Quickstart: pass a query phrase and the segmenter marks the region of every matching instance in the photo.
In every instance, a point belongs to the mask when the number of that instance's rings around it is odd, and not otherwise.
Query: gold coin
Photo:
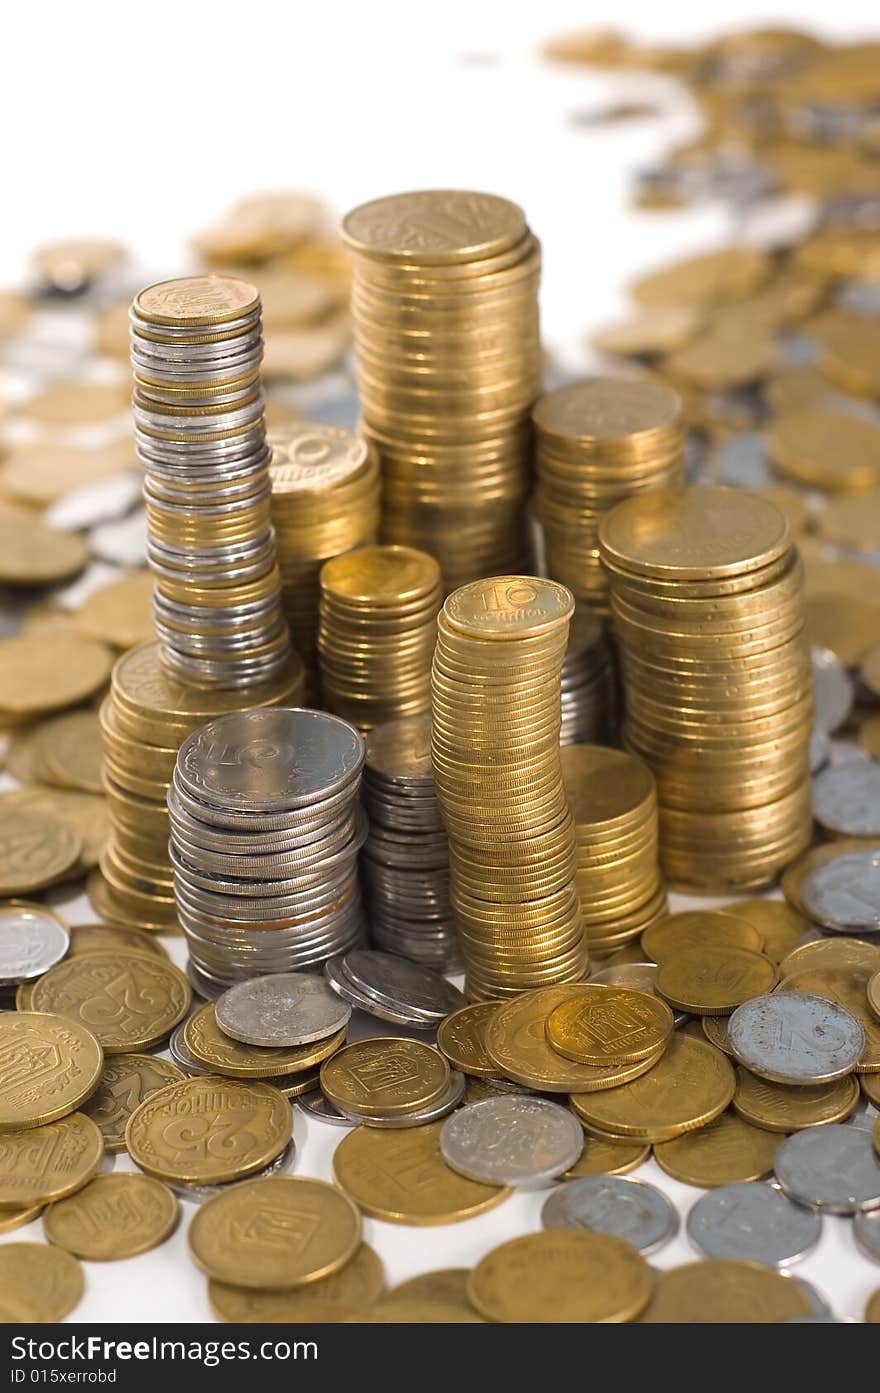
[[[803,971],[821,968],[860,968],[871,974],[880,970],[880,945],[841,935],[830,938],[819,938],[795,947],[780,963],[780,973],[783,980]]]
[[[161,943],[144,930],[128,928],[112,924],[91,923],[69,925],[71,940],[69,955],[76,956],[92,952],[104,952],[116,949],[147,953],[167,958],[167,954]]]
[[[763,940],[760,931],[745,918],[738,918],[733,912],[696,910],[667,915],[657,920],[645,929],[641,939],[642,947],[650,960],[659,963],[684,949],[726,946],[741,948],[754,952],[762,952]]]
[[[753,292],[770,274],[771,264],[763,252],[744,247],[734,246],[695,256],[640,277],[629,289],[638,304],[653,307],[665,305],[707,307],[737,301]]]
[[[135,298],[133,311],[152,325],[167,326],[190,329],[209,328],[240,319],[259,308],[259,294],[251,283],[227,276],[215,275],[199,275],[160,282],[145,288]]]
[[[333,1185],[306,1177],[275,1176],[250,1180],[208,1200],[192,1219],[188,1234],[190,1250],[197,1265],[215,1280],[257,1290],[295,1288],[330,1276],[349,1262],[361,1241],[361,1217],[352,1201]]]
[[[853,1112],[859,1097],[859,1081],[853,1074],[829,1083],[801,1086],[788,1086],[763,1079],[739,1065],[736,1070],[736,1089],[732,1106],[747,1122],[771,1132],[790,1133],[807,1127],[842,1122]]]
[[[721,1324],[779,1323],[813,1315],[811,1297],[793,1281],[772,1269],[756,1263],[711,1259],[665,1270],[657,1274],[653,1298],[641,1318],[644,1323]]]
[[[78,1304],[84,1292],[84,1276],[80,1264],[69,1254],[60,1249],[39,1243],[16,1242],[0,1246],[0,1323],[43,1323],[52,1324],[62,1321]]]
[[[33,262],[41,277],[56,291],[71,294],[81,290],[97,277],[104,275],[116,268],[126,259],[125,246],[109,239],[66,239],[39,247],[33,254]]]
[[[87,563],[89,555],[85,540],[76,533],[61,533],[49,528],[29,509],[2,503],[0,507],[0,581],[19,586],[40,586],[69,579],[82,570]],[[21,643],[17,640],[4,640],[4,655],[9,652],[14,662]],[[5,693],[6,683],[0,686],[0,693]],[[8,709],[5,700],[0,702],[3,708]],[[5,647],[8,643],[13,643],[11,651]]]
[[[146,1175],[120,1172],[96,1177],[71,1197],[51,1204],[43,1214],[43,1228],[48,1242],[78,1257],[91,1261],[110,1261],[132,1257],[158,1246],[171,1234],[179,1219],[179,1204],[173,1192],[160,1182]]]
[[[717,912],[751,924],[761,938],[760,950],[778,965],[795,946],[799,938],[812,926],[811,922],[783,900],[751,899],[736,902],[722,908]],[[753,946],[742,943],[738,946],[747,947]]]
[[[864,1319],[865,1323],[880,1323],[880,1288],[871,1295],[865,1306]]]
[[[528,576],[499,576],[469,584],[454,591],[444,605],[443,614],[453,629],[471,638],[494,640],[537,637],[551,632],[570,621],[574,608],[574,599],[567,588],[552,581]]]
[[[808,597],[805,606],[808,638],[814,646],[831,647],[842,663],[848,667],[858,667],[870,652],[880,641],[880,605],[870,598],[871,591],[867,596],[853,596],[843,595]]]
[[[78,862],[83,843],[69,825],[52,816],[30,809],[14,809],[6,805],[0,807],[0,895],[20,895],[38,890],[57,881]]]
[[[846,1007],[859,1021],[865,1031],[866,1047],[856,1067],[856,1073],[869,1073],[880,1072],[880,1023],[868,1009],[866,989],[872,975],[870,971],[858,966],[836,967],[823,967],[801,970],[784,978],[779,989],[785,991],[796,991],[822,997]]]
[[[880,1075],[860,1074],[858,1080],[862,1093],[876,1108],[880,1108]]]
[[[98,1085],[83,1107],[83,1112],[93,1120],[102,1132],[106,1152],[117,1153],[125,1150],[125,1133],[128,1119],[141,1102],[154,1093],[184,1079],[186,1075],[178,1066],[157,1056],[142,1054],[117,1054],[105,1060]]]
[[[856,416],[822,406],[809,405],[777,416],[769,425],[766,442],[767,453],[777,470],[804,485],[831,492],[866,491],[880,486],[880,430],[876,424]]]
[[[444,1093],[449,1085],[450,1073],[448,1063],[439,1051],[419,1041],[403,1038],[389,1037],[364,1039],[346,1046],[322,1065],[320,1076],[321,1089],[329,1100],[341,1111],[358,1115],[397,1117],[419,1112]]]
[[[609,1140],[586,1132],[584,1142],[584,1147],[580,1157],[564,1175],[565,1180],[595,1175],[616,1175],[625,1174],[647,1161],[651,1153],[651,1146],[647,1143]]]
[[[869,979],[866,986],[867,1002],[869,1008],[875,1017],[880,1021],[880,968]]]
[[[551,1011],[546,1022],[546,1035],[552,1047],[567,1058],[595,1066],[626,1064],[655,1055],[665,1047],[674,1029],[673,1014],[664,1002],[647,993],[618,987],[587,984]]]
[[[18,716],[32,716],[65,708],[91,697],[109,678],[112,662],[111,651],[103,645],[71,635],[53,635],[51,642],[37,631],[0,640],[0,709]]]
[[[71,958],[51,969],[38,982],[32,998],[34,1011],[52,1011],[68,1016],[94,1032],[107,1054],[127,1053],[160,1044],[185,1015],[191,1002],[191,988],[185,975],[170,962],[141,952],[95,952]]]
[[[27,1205],[47,1203],[70,1195],[91,1180],[97,1171],[104,1153],[103,1142],[99,1129],[83,1114],[78,1112],[42,1126],[0,1134],[0,1208],[20,1208]]]
[[[460,1315],[469,1320],[477,1318],[477,1314],[470,1302],[467,1291],[471,1268],[449,1268],[421,1273],[397,1285],[382,1297],[379,1304],[384,1309],[397,1305],[402,1302],[425,1302],[439,1305],[448,1309],[458,1311]]]
[[[476,1182],[459,1175],[446,1165],[440,1150],[439,1139],[442,1122],[415,1127],[388,1130],[359,1126],[342,1139],[333,1156],[333,1170],[336,1181],[366,1215],[391,1222],[423,1227],[457,1222],[492,1209],[510,1194],[510,1190]]]
[[[97,863],[110,835],[110,816],[106,799],[96,795],[68,789],[48,788],[36,785],[29,785],[0,794],[0,814],[17,809],[27,809],[64,823],[82,844],[78,860],[70,871],[71,878],[94,867]]]
[[[372,1247],[362,1242],[344,1266],[327,1276],[298,1288],[266,1290],[250,1289],[211,1279],[208,1284],[208,1299],[214,1314],[221,1320],[234,1323],[339,1323],[351,1318],[373,1304],[381,1296],[385,1281],[382,1261]]]
[[[870,552],[876,550],[876,541],[880,531],[880,490],[832,499],[817,513],[817,531],[829,544],[852,550]]]
[[[103,791],[102,774],[103,752],[100,723],[94,711],[77,711],[57,717],[41,726],[36,737],[35,756],[47,780],[65,787],[98,794]]]
[[[359,206],[347,214],[342,223],[342,234],[349,248],[360,256],[384,262],[401,262],[419,266],[444,266],[464,262],[485,260],[501,254],[521,241],[527,230],[522,210],[514,203],[495,195],[459,190],[425,190],[387,196]]]
[[[644,312],[634,319],[611,325],[594,333],[590,339],[598,353],[629,357],[646,357],[663,356],[681,347],[692,338],[702,326],[704,317],[698,308],[686,305],[662,304]]]
[[[0,1211],[0,1233],[8,1233],[28,1224],[41,1214],[44,1206],[38,1203],[18,1209]]]
[[[674,1006],[692,1014],[718,1016],[731,1014],[736,1006],[758,995],[771,991],[778,981],[778,972],[771,960],[762,954],[731,947],[705,945],[701,948],[684,949],[660,964],[656,979],[656,991]]]
[[[658,1063],[643,1077],[613,1089],[589,1094],[572,1094],[573,1109],[588,1128],[613,1135],[658,1143],[706,1126],[724,1111],[732,1099],[735,1089],[734,1070],[725,1056],[706,1042],[675,1034]]]
[[[701,1016],[694,1022],[701,1029],[703,1037],[729,1057],[733,1057],[733,1051],[729,1041],[728,1026],[729,1017],[724,1016]]]
[[[507,1323],[620,1323],[634,1320],[650,1301],[654,1280],[648,1264],[634,1248],[614,1236],[589,1232],[556,1230],[526,1235],[509,1241],[485,1255],[472,1270],[468,1285],[468,1297],[479,1312],[492,1321]]]
[[[226,1035],[217,1024],[214,1003],[209,1002],[199,1008],[187,1021],[184,1031],[184,1043],[198,1061],[224,1077],[239,1078],[273,1078],[311,1069],[341,1047],[345,1039],[345,1028],[326,1038],[306,1045],[269,1048],[245,1044]]]
[[[485,1042],[487,1027],[497,1008],[497,1002],[479,1002],[461,1008],[445,1018],[438,1030],[437,1045],[452,1067],[471,1077],[493,1077],[497,1072],[497,1067],[487,1052]]]
[[[277,1089],[258,1081],[241,1082],[210,1075],[198,1075],[173,1084],[145,1099],[132,1113],[126,1127],[126,1147],[137,1166],[160,1179],[176,1180],[185,1184],[221,1184],[242,1178],[262,1169],[284,1151],[292,1136],[292,1112],[289,1103]]]
[[[477,1313],[457,1305],[436,1300],[403,1297],[396,1299],[389,1298],[377,1303],[360,1314],[349,1318],[349,1322],[358,1324],[373,1323],[401,1324],[406,1323],[421,1324],[485,1323]]]
[[[704,1127],[680,1137],[654,1145],[654,1158],[665,1172],[683,1183],[707,1188],[761,1179],[772,1170],[775,1151],[779,1143],[778,1135],[754,1126],[735,1113],[726,1112]]]
[[[22,414],[30,421],[35,421],[42,425],[64,428],[90,426],[124,415],[129,410],[130,398],[128,384],[122,381],[108,382],[72,379],[53,382],[23,405]]]
[[[101,1076],[103,1054],[99,1042],[84,1025],[60,1015],[18,1012],[0,1012],[0,1132],[44,1126],[71,1113],[91,1095]]]
[[[150,642],[153,636],[152,612],[153,578],[149,571],[140,570],[112,582],[91,593],[74,615],[77,632],[85,638],[109,644],[116,648],[129,649],[136,645]]]

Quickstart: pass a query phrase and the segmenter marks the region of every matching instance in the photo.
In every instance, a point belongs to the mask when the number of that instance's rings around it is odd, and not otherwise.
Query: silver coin
[[[241,1182],[233,1181],[212,1185],[189,1184],[166,1177],[165,1183],[182,1198],[200,1204],[217,1195],[226,1192],[234,1185]],[[286,1173],[292,1168],[296,1154],[295,1143],[292,1139],[278,1157],[267,1166],[247,1178],[253,1180]]]
[[[813,782],[812,795],[813,812],[816,819],[826,830],[842,836],[873,838],[880,837],[880,761],[870,760],[856,762],[823,771]]]
[[[403,1013],[422,1017],[427,1024],[438,1023],[447,1015],[466,1004],[463,994],[439,974],[392,954],[365,949],[357,949],[345,955],[343,969],[359,990],[384,1005]]]
[[[656,995],[655,985],[658,965],[650,962],[628,963],[607,966],[592,974],[589,981],[603,985],[626,987]],[[690,1017],[685,1013],[673,1009],[674,1024],[677,1028],[686,1023]]]
[[[127,567],[135,567],[143,564],[147,540],[146,512],[142,509],[138,509],[122,519],[103,522],[88,532],[89,547],[92,555],[102,560]]]
[[[303,1045],[326,1037],[344,1028],[351,1016],[351,1006],[340,998],[321,977],[290,973],[262,976],[227,989],[216,1001],[216,1022],[224,1033],[241,1042],[266,1047]]]
[[[469,1104],[446,1120],[440,1134],[440,1145],[443,1158],[452,1169],[468,1178],[487,1184],[535,1187],[545,1185],[571,1167],[580,1156],[584,1143],[583,1129],[571,1112],[557,1104],[541,1098],[510,1094]]]
[[[360,990],[345,972],[343,957],[331,957],[323,964],[326,978],[333,991],[352,1005],[377,1018],[395,1024],[433,1033],[435,1027],[434,1023],[384,1005]]]
[[[777,1150],[774,1161],[775,1173],[783,1191],[791,1198],[812,1208],[839,1214],[851,1214],[860,1210],[880,1207],[880,1163],[873,1149],[871,1133],[861,1128],[835,1124],[806,1129],[787,1138]]]
[[[9,902],[0,906],[0,986],[11,986],[36,979],[60,961],[68,951],[71,937],[64,925],[50,913],[39,906],[22,903]]]
[[[354,1121],[336,1108],[325,1096],[320,1089],[315,1089],[296,1098],[296,1103],[308,1114],[322,1121],[339,1126],[354,1126]],[[358,1118],[358,1123],[364,1119]]]
[[[768,460],[764,438],[760,433],[746,433],[733,436],[718,448],[715,461],[718,474],[718,482],[751,489],[765,487],[773,482],[773,474]]]
[[[880,851],[866,850],[843,853],[815,869],[804,881],[801,887],[801,901],[810,917],[827,928],[846,933],[871,934],[880,932]],[[849,769],[857,766],[844,766]]]
[[[798,1261],[809,1253],[819,1241],[822,1224],[821,1216],[813,1210],[797,1203],[769,1185],[758,1181],[720,1186],[704,1194],[690,1210],[686,1223],[687,1235],[703,1257],[759,1262],[764,1265],[778,1267]]]
[[[866,1047],[865,1031],[856,1017],[842,1005],[824,998],[795,991],[782,991],[754,997],[733,1011],[728,1023],[728,1038],[732,1052],[739,1062],[761,1077],[780,1083],[799,1085],[821,1084],[844,1076],[854,1070]]]
[[[210,1074],[212,1070],[197,1060],[192,1055],[186,1046],[183,1037],[186,1021],[182,1021],[175,1029],[169,1040],[168,1048],[173,1060],[190,1076]]]
[[[43,519],[51,529],[63,531],[81,531],[123,518],[133,509],[141,497],[142,483],[141,476],[133,472],[126,472],[70,490],[52,503],[43,515]]]
[[[811,650],[814,690],[814,719],[816,726],[829,735],[835,732],[843,725],[851,711],[854,700],[854,685],[844,666],[832,650],[814,645]]]
[[[809,769],[811,774],[816,774],[828,764],[831,758],[832,748],[828,734],[817,726],[813,726],[809,747]]]
[[[449,1084],[443,1094],[428,1107],[418,1112],[396,1117],[368,1114],[357,1115],[343,1112],[345,1119],[353,1123],[362,1124],[382,1129],[404,1129],[427,1124],[445,1117],[458,1107],[465,1094],[466,1083],[464,1075],[454,1071],[450,1076]]]
[[[658,1188],[643,1181],[624,1177],[597,1175],[568,1180],[546,1200],[541,1211],[542,1224],[546,1229],[565,1228],[582,1229],[618,1237],[644,1253],[653,1252],[674,1236],[678,1229],[679,1219],[676,1209]]]
[[[853,1234],[856,1245],[864,1255],[874,1262],[880,1263],[880,1210],[858,1212],[854,1217],[853,1226]]]

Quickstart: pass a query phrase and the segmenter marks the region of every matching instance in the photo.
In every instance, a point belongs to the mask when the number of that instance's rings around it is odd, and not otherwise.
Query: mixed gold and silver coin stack
[[[282,602],[295,648],[304,661],[311,686],[318,691],[317,638],[321,566],[331,558],[377,541],[380,509],[380,485],[378,464],[362,438],[337,426],[315,421],[269,431],[272,518],[282,587]]]
[[[110,691],[99,710],[104,756],[103,780],[110,813],[111,834],[100,860],[100,872],[90,877],[89,892],[96,909],[112,921],[154,929],[176,927],[177,917],[168,847],[169,829],[167,797],[180,745],[203,723],[247,706],[297,704],[302,700],[304,685],[302,665],[294,652],[289,655],[285,667],[272,680],[250,690],[192,688],[177,680],[160,659],[159,645],[153,642],[128,651],[114,665]]]
[[[357,799],[364,756],[363,740],[353,727],[329,714],[297,707],[235,713],[205,724],[181,745],[168,798],[175,897],[179,918],[187,938],[194,979],[207,996],[246,977],[312,966],[346,950],[364,937],[356,861],[367,827]]]
[[[644,928],[665,912],[667,900],[659,869],[657,789],[651,772],[642,761],[625,752],[588,744],[571,744],[561,750],[564,787],[575,825],[576,855],[576,886],[591,954],[609,955],[638,937]]]
[[[383,540],[420,546],[436,555],[448,590],[480,576],[517,570],[526,554],[523,509],[530,485],[531,445],[529,411],[540,389],[541,358],[537,299],[541,250],[518,206],[494,195],[459,191],[423,191],[391,196],[357,207],[344,219],[343,234],[355,259],[352,301],[359,393],[366,433],[378,451],[383,479]]]
[[[560,753],[560,676],[573,606],[571,593],[555,582],[523,576],[506,576],[475,582],[452,593],[441,612],[432,681],[432,755],[436,784],[450,843],[452,897],[466,972],[466,993],[471,1000],[506,997],[536,986],[580,979],[586,972],[588,953],[575,884],[574,829],[563,786]]]
[[[626,710],[625,745],[644,759],[657,778],[660,813],[661,862],[669,881],[716,890],[769,883],[809,843],[811,824],[808,758],[813,706],[811,662],[804,634],[803,571],[786,519],[775,505],[746,491],[709,487],[645,494],[622,503],[605,518],[600,533],[603,560],[609,574],[613,620],[620,646]]]
[[[431,717],[426,715],[397,719],[376,727],[368,734],[361,797],[370,823],[360,862],[372,941],[380,948],[445,971],[458,957],[455,922],[450,895],[449,846],[435,785],[431,759]]]
[[[327,562],[320,572],[320,620],[317,640],[323,705],[364,730],[398,717],[423,714],[430,709],[430,668],[436,637],[436,622],[443,595],[440,570],[433,556],[411,547],[388,545],[362,548]]]
[[[576,604],[569,632],[569,641],[562,668],[561,681],[562,721],[560,741],[562,745],[580,743],[617,744],[618,720],[618,683],[613,649],[605,624],[584,601]]]
[[[163,662],[180,679],[192,685],[241,688],[276,676],[285,665],[290,649],[289,631],[281,609],[280,586],[270,514],[270,492],[260,372],[262,344],[259,294],[250,284],[225,276],[198,276],[165,282],[144,289],[135,298],[131,313],[131,352],[135,386],[133,405],[137,456],[144,468],[149,561],[155,577],[154,620]]]
[[[533,411],[537,475],[534,509],[543,531],[549,575],[568,586],[577,601],[587,602],[597,611],[608,613],[608,581],[600,560],[598,534],[601,517],[620,500],[647,490],[684,484],[682,403],[670,387],[646,380],[598,378],[568,385],[540,398]]]

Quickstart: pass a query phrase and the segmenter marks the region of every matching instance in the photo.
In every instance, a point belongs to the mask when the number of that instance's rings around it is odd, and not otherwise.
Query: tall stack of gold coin
[[[320,572],[320,620],[317,640],[323,705],[365,731],[396,717],[420,715],[430,710],[430,674],[437,629],[437,616],[443,596],[440,569],[433,557],[414,548],[401,546],[369,546],[328,561]]]
[[[534,504],[536,517],[543,528],[548,574],[569,587],[577,601],[585,601],[602,613],[608,613],[608,582],[600,562],[598,534],[602,516],[620,500],[642,491],[680,485],[684,482],[682,406],[677,394],[664,385],[647,380],[599,378],[571,384],[540,398],[534,409],[537,478]]]
[[[792,543],[788,521],[772,502],[741,490],[701,487],[644,494],[620,504],[603,521],[600,532],[602,558],[609,574],[613,619],[620,646],[626,710],[624,743],[647,762],[657,778],[660,814],[661,862],[669,881],[719,891],[767,883],[809,843],[811,824],[808,758],[813,704],[810,655],[804,635],[802,564]]]
[[[540,389],[541,358],[537,300],[541,250],[518,206],[493,195],[458,191],[423,191],[390,196],[355,208],[344,220],[343,234],[355,260],[352,305],[359,391],[365,430],[378,451],[383,479],[383,540],[417,545],[437,556],[448,590],[482,575],[512,571],[522,565],[526,547],[523,513],[531,475],[530,409]]]
[[[441,612],[432,679],[432,758],[438,795],[450,842],[451,890],[466,971],[466,994],[473,1000],[509,997],[532,987],[582,979],[588,965],[588,952],[575,883],[575,832],[563,785],[559,741],[561,718],[560,677],[574,605],[570,592],[554,582],[525,576],[506,576],[474,582],[453,592]]]
[[[114,665],[110,691],[100,710],[104,755],[104,786],[109,805],[112,831],[98,870],[90,877],[88,891],[96,910],[107,920],[157,930],[177,925],[168,847],[170,830],[166,799],[180,744],[198,727],[222,714],[263,705],[300,705],[304,690],[303,666],[296,654],[291,654],[283,671],[270,681],[247,691],[187,687],[175,679],[162,663],[157,642],[130,649]]]
[[[321,566],[329,559],[378,540],[380,506],[378,464],[363,439],[339,427],[317,422],[305,422],[268,433],[272,455],[270,463],[271,508],[282,587],[282,601],[296,650],[303,659],[311,686],[317,687],[317,637]]]
[[[657,788],[650,770],[642,761],[623,751],[587,744],[564,745],[561,752],[564,787],[575,825],[576,856],[576,886],[591,954],[610,954],[640,936],[641,931],[666,911],[667,899],[659,868]]]

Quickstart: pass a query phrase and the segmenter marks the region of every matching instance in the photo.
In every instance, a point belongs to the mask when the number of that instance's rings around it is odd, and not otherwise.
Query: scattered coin
[[[621,1175],[635,1169],[650,1157],[651,1144],[608,1139],[585,1132],[583,1148],[580,1158],[565,1173],[563,1179],[570,1180],[596,1175]]]
[[[347,974],[361,991],[382,1004],[402,1013],[420,1016],[428,1023],[438,1023],[447,1015],[465,1004],[462,994],[440,974],[392,954],[363,949],[354,949],[345,955],[344,962]]]
[[[76,629],[83,637],[108,644],[120,649],[127,649],[153,640],[152,609],[153,580],[150,571],[140,570],[111,582],[92,593],[78,609],[75,616]]]
[[[880,851],[867,850],[843,852],[815,869],[804,879],[801,889],[804,906],[817,923],[840,932],[871,933],[880,932]]]
[[[51,719],[40,727],[35,740],[35,757],[45,781],[64,787],[78,789],[85,792],[99,794],[103,792],[102,770],[103,758],[100,724],[96,712],[83,710],[69,713]]]
[[[20,1208],[12,1209],[5,1209],[0,1212],[0,1233],[8,1233],[26,1225],[42,1214],[43,1205],[38,1203]]]
[[[793,949],[803,933],[811,928],[811,922],[783,900],[755,899],[736,902],[719,912],[732,914],[739,920],[746,920],[761,936],[763,953],[777,964]]]
[[[82,850],[82,841],[72,829],[58,818],[30,809],[15,809],[0,804],[0,893],[7,895],[20,895],[40,890],[60,879],[77,864]]]
[[[103,1141],[99,1130],[90,1119],[78,1112],[45,1125],[16,1131],[9,1130],[0,1135],[0,1207],[20,1208],[27,1205],[43,1204],[66,1197],[88,1183],[96,1173],[104,1154]]]
[[[9,985],[35,980],[64,957],[70,945],[70,934],[62,919],[44,906],[19,901],[0,905],[0,984]]]
[[[729,1323],[773,1323],[812,1315],[812,1306],[809,1296],[796,1282],[759,1263],[712,1258],[704,1261],[666,1270],[657,1274],[653,1296],[641,1319],[646,1323],[716,1324]]]
[[[839,1124],[803,1130],[786,1139],[777,1150],[774,1165],[776,1176],[782,1189],[791,1199],[815,1209],[837,1214],[851,1214],[860,1210],[880,1207],[880,1163],[872,1147],[870,1134],[861,1129]]]
[[[813,789],[813,810],[815,818],[825,830],[839,836],[868,838],[880,837],[880,762],[866,760],[852,762],[825,771],[816,778]]]
[[[577,1160],[583,1148],[583,1129],[569,1111],[545,1099],[510,1095],[468,1104],[446,1120],[440,1132],[441,1153],[448,1165],[459,1174],[484,1183],[516,1187],[545,1185],[571,1167]]]
[[[349,1261],[335,1272],[303,1286],[287,1289],[261,1290],[231,1285],[211,1278],[208,1284],[209,1303],[218,1319],[234,1323],[338,1323],[353,1317],[379,1300],[384,1287],[385,1277],[382,1261],[372,1247],[362,1241]]]
[[[79,955],[51,969],[36,985],[32,999],[33,1009],[65,1015],[91,1029],[107,1054],[125,1053],[159,1044],[166,1039],[175,1025],[185,1016],[191,1002],[191,990],[185,975],[170,962],[149,954],[117,951]]]
[[[77,1305],[82,1297],[85,1285],[82,1267],[69,1253],[46,1244],[16,1242],[0,1246],[0,1313],[3,1323],[41,1323],[52,1324],[62,1321]]]
[[[71,942],[69,951],[71,956],[92,952],[105,952],[114,948],[139,952],[145,952],[162,957],[168,956],[160,940],[143,930],[103,923],[80,923],[69,926]]]
[[[692,1014],[718,1016],[731,1014],[738,1005],[763,992],[769,992],[778,980],[777,969],[770,959],[760,953],[727,946],[706,946],[682,949],[660,963],[656,981],[657,992],[672,1005]]]
[[[865,1037],[865,1046],[856,1067],[859,1072],[880,1072],[880,1024],[868,1008],[866,990],[871,974],[861,967],[818,968],[799,972],[783,980],[780,992],[801,992],[822,997],[843,1007],[859,1021]]]
[[[163,1242],[173,1230],[179,1218],[179,1204],[168,1187],[146,1175],[117,1173],[97,1177],[69,1198],[50,1204],[43,1214],[43,1228],[49,1242],[80,1258],[92,1261],[120,1260],[145,1252]]]
[[[302,973],[265,975],[229,988],[215,1002],[216,1021],[222,1031],[236,1040],[262,1047],[302,1046],[334,1035],[346,1027],[352,1009],[338,997],[322,979]]]
[[[319,1088],[315,1088],[297,1097],[297,1101],[299,1105],[305,1112],[321,1121],[335,1125],[348,1127],[353,1125],[353,1120],[337,1109],[323,1094]]]
[[[734,1072],[726,1057],[706,1042],[675,1034],[660,1061],[643,1077],[606,1091],[572,1095],[572,1105],[583,1122],[603,1134],[659,1143],[707,1125],[729,1105],[735,1090]]]
[[[704,1256],[711,1259],[729,1259],[758,1263],[771,1267],[785,1267],[800,1260],[816,1247],[820,1237],[822,1224],[820,1215],[791,1200],[768,1184],[748,1182],[720,1186],[701,1197],[689,1212],[686,1225],[688,1237]]]
[[[447,1116],[459,1106],[465,1097],[466,1089],[465,1077],[457,1072],[452,1072],[446,1089],[431,1102],[415,1112],[393,1115],[381,1112],[373,1113],[351,1113],[346,1115],[346,1120],[352,1123],[362,1122],[372,1127],[385,1128],[401,1128],[421,1126]]]
[[[93,696],[109,678],[113,660],[110,649],[103,645],[71,635],[56,634],[50,643],[38,632],[30,632],[0,640],[0,709],[18,718],[30,718],[66,708]]]
[[[642,946],[649,958],[658,963],[686,949],[732,947],[760,953],[764,947],[762,933],[745,918],[738,918],[732,906],[729,911],[687,911],[662,917],[643,931]]]
[[[268,1047],[245,1044],[225,1034],[217,1024],[215,1003],[210,1002],[194,1011],[183,1027],[183,1039],[186,1047],[200,1064],[226,1077],[251,1078],[278,1078],[311,1069],[342,1046],[345,1038],[345,1028],[330,1036],[302,1046]]]
[[[728,1035],[732,1051],[738,1061],[759,1076],[782,1084],[806,1085],[826,1083],[852,1072],[859,1063],[867,1044],[865,1032],[853,1013],[835,1002],[796,991],[785,991],[757,996],[741,1005],[730,1017]]]
[[[469,1300],[467,1290],[471,1270],[467,1268],[451,1268],[422,1273],[399,1284],[379,1300],[382,1307],[398,1306],[403,1302],[426,1302],[453,1310],[457,1310],[469,1319],[477,1315]]]
[[[321,1089],[335,1106],[346,1113],[358,1115],[397,1117],[420,1112],[439,1099],[449,1088],[450,1071],[445,1059],[437,1050],[419,1041],[391,1037],[365,1039],[346,1046],[325,1062],[321,1069]]]
[[[660,1190],[646,1182],[612,1176],[593,1176],[569,1181],[552,1193],[542,1206],[541,1217],[544,1229],[572,1228],[612,1235],[627,1242],[644,1254],[654,1251],[674,1236],[680,1223],[675,1208]]]
[[[511,1240],[488,1253],[473,1269],[468,1284],[468,1296],[476,1309],[490,1320],[505,1323],[618,1323],[635,1320],[649,1303],[653,1287],[652,1273],[643,1259],[630,1244],[608,1234],[560,1229],[531,1234]]]
[[[732,1105],[738,1114],[756,1127],[774,1132],[787,1134],[811,1126],[817,1126],[844,1121],[855,1109],[859,1096],[859,1081],[852,1073],[829,1083],[794,1086],[769,1081],[740,1066],[736,1070],[736,1089]]]
[[[91,1094],[98,1084],[103,1064],[103,1052],[97,1039],[85,1026],[64,1016],[45,1013],[0,1011],[0,1132],[41,1127],[74,1112]]]
[[[871,1295],[866,1305],[864,1315],[864,1319],[866,1323],[880,1323],[880,1288]]]
[[[546,1024],[546,1033],[551,1046],[566,1057],[589,1065],[602,1066],[626,1064],[652,1056],[665,1047],[674,1029],[673,1013],[664,1002],[647,993],[590,983],[585,985],[550,1012]]]
[[[97,1087],[82,1106],[82,1110],[100,1128],[104,1141],[105,1151],[112,1154],[125,1151],[125,1133],[128,1120],[132,1113],[147,1097],[183,1079],[186,1075],[178,1066],[155,1055],[141,1054],[117,1054],[105,1059]]]
[[[465,1006],[447,1016],[438,1027],[437,1045],[452,1067],[472,1077],[491,1078],[497,1071],[497,1067],[487,1051],[485,1041],[488,1024],[494,1015],[496,1008],[496,1002],[480,1002]]]
[[[776,1134],[751,1125],[736,1114],[728,1111],[704,1127],[681,1136],[655,1145],[654,1158],[664,1171],[683,1183],[709,1188],[716,1186],[760,1179],[772,1171],[779,1138]]]

